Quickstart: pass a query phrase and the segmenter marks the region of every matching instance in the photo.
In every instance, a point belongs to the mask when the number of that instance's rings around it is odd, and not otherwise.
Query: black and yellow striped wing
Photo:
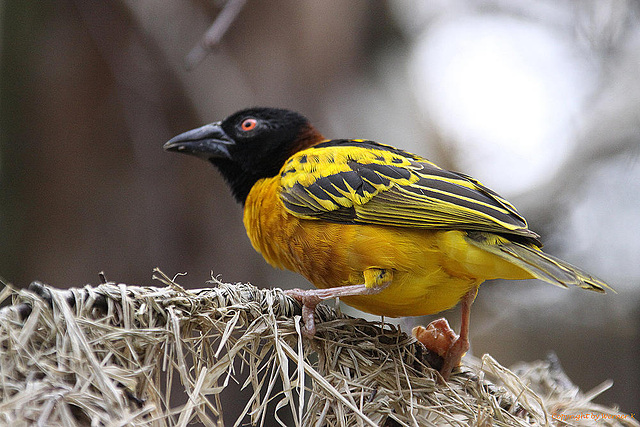
[[[423,158],[373,141],[355,140],[331,140],[302,151],[291,157],[281,171],[280,197],[289,212],[298,217],[348,223],[361,223],[416,228],[472,230],[517,235],[537,240],[537,235],[528,229],[526,221],[508,201],[468,176],[445,170]]]

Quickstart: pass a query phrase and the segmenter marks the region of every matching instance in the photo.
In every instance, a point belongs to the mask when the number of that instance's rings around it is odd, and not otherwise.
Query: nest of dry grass
[[[315,340],[301,339],[300,306],[278,289],[264,290],[245,284],[225,284],[214,280],[210,289],[186,290],[158,270],[156,277],[165,287],[146,287],[109,283],[64,291],[33,283],[30,291],[4,288],[0,300],[12,299],[12,305],[0,310],[0,423],[6,425],[116,425],[183,426],[195,422],[203,425],[392,426],[458,425],[503,426],[560,425],[639,426],[633,417],[590,402],[596,393],[584,394],[571,383],[554,360],[519,366],[516,372],[506,369],[487,354],[480,360],[468,357],[463,367],[446,385],[438,384],[437,373],[426,364],[423,346],[391,325],[376,324],[344,316],[325,306],[318,307],[319,329]],[[233,381],[249,391],[233,417],[224,416],[223,392]],[[186,403],[174,404],[177,389],[187,395]]]

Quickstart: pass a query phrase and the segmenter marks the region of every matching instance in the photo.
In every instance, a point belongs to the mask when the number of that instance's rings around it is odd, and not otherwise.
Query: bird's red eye
[[[253,118],[249,118],[244,120],[241,124],[241,129],[244,131],[250,131],[254,129],[257,125],[257,120]]]

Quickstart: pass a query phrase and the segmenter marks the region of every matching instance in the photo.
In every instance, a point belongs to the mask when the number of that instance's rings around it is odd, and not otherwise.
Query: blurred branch
[[[226,4],[213,23],[200,40],[198,44],[190,51],[186,58],[186,66],[188,70],[195,68],[204,58],[207,54],[214,50],[221,40],[245,4],[247,0],[228,0]]]

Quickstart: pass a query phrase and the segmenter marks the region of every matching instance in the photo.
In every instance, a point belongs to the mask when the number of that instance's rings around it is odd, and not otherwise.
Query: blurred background
[[[327,137],[368,138],[414,151],[445,167],[472,175],[513,202],[545,241],[547,250],[607,280],[618,291],[604,296],[575,289],[561,290],[538,281],[486,283],[472,309],[472,352],[478,356],[488,352],[504,365],[543,358],[554,350],[568,374],[585,392],[611,377],[615,385],[595,400],[637,414],[640,409],[640,196],[640,3],[629,0],[458,0],[336,1],[294,0],[248,1],[216,49],[190,72],[184,62],[226,3],[206,0],[0,0],[0,277],[21,287],[37,279],[61,288],[99,283],[98,272],[104,271],[108,280],[151,286],[152,269],[157,266],[170,276],[187,271],[180,284],[202,288],[212,272],[226,282],[250,282],[261,287],[308,287],[303,277],[270,268],[251,247],[242,224],[242,213],[217,172],[199,159],[163,152],[163,143],[180,132],[221,119],[239,109],[258,105],[284,107],[304,113]],[[432,320],[401,319],[404,328]],[[458,311],[444,313],[457,329]]]

